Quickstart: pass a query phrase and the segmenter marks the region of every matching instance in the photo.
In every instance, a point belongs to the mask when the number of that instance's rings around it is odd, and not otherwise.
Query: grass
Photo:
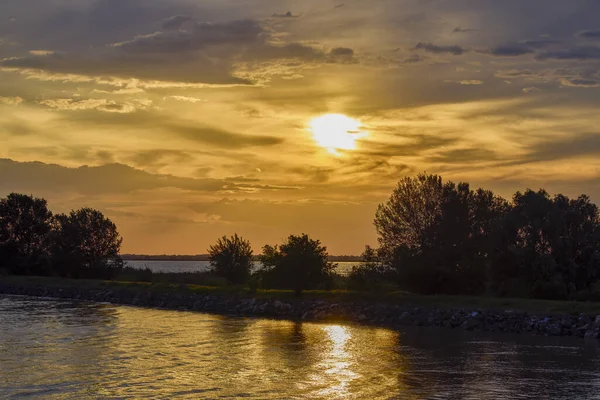
[[[338,302],[366,301],[371,302],[382,302],[414,307],[429,308],[456,308],[498,310],[511,310],[536,314],[560,315],[578,313],[600,315],[600,302],[584,302],[510,298],[440,295],[419,295],[411,293],[398,291],[394,292],[364,292],[344,290],[311,290],[303,293],[300,299],[321,300],[333,303]],[[4,283],[27,286],[34,286],[38,285],[55,288],[77,288],[87,290],[101,289],[137,291],[160,293],[186,293],[231,295],[264,299],[275,299],[287,301],[294,301],[298,299],[291,290],[258,290],[251,292],[246,286],[214,286],[191,284],[184,284],[157,282],[138,282],[90,280],[77,280],[51,277],[3,276],[0,280]]]

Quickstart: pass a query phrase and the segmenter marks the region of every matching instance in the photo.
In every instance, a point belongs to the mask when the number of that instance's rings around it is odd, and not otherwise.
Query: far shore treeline
[[[236,235],[219,238],[207,251],[212,268],[209,272],[177,274],[159,273],[126,267],[119,253],[122,240],[115,225],[97,210],[85,208],[66,214],[53,214],[48,210],[46,200],[14,193],[0,200],[0,274],[56,276],[60,277],[237,286],[251,290],[275,288],[294,290],[297,294],[310,289],[344,289],[381,292],[402,290],[425,294],[455,294],[600,301],[600,217],[598,208],[585,194],[573,199],[560,195],[550,196],[545,190],[518,192],[508,201],[488,190],[470,188],[468,183],[445,182],[437,175],[422,174],[401,179],[388,200],[377,208],[374,221],[379,243],[377,248],[366,247],[360,264],[344,277],[338,275],[324,245],[305,234],[291,235],[281,244],[264,246],[261,255],[254,256],[250,242]],[[261,260],[261,268],[255,268],[253,262]]]

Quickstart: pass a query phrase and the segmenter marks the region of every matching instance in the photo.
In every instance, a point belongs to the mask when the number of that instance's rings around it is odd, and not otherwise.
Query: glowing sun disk
[[[317,144],[331,152],[337,155],[337,150],[352,150],[356,149],[356,140],[367,135],[360,130],[361,125],[360,121],[354,119],[341,114],[327,114],[316,118],[310,122],[310,129]]]

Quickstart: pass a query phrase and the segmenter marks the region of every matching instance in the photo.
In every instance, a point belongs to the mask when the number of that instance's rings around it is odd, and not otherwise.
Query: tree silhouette
[[[61,214],[56,216],[56,228],[53,234],[52,258],[56,269],[60,275],[76,278],[102,278],[109,279],[113,277],[123,265],[119,253],[122,241],[115,224],[103,215],[100,211],[89,208],[83,208],[79,210],[71,211],[69,215]]]
[[[210,258],[209,258],[214,274],[225,278],[232,283],[239,284],[247,282],[250,275],[253,263],[252,260],[253,253],[250,242],[241,238],[236,234],[230,237],[224,236],[218,239],[216,244],[211,246],[208,250]]]
[[[51,229],[52,213],[48,210],[46,200],[22,194],[12,193],[0,200],[0,266],[5,265],[14,273],[30,274],[42,272],[44,263],[39,259],[47,254],[49,244],[48,235]]]
[[[307,234],[300,235],[290,235],[284,244],[272,246],[268,245],[264,246],[261,258],[263,266],[262,272],[265,284],[269,286],[293,289],[298,296],[306,289],[314,289],[329,283],[335,265],[328,261],[328,255],[326,247],[322,246],[320,241],[311,239]]]

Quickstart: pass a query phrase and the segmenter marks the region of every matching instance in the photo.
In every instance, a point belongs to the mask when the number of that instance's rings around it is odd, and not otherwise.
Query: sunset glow
[[[366,244],[378,244],[372,216],[400,179],[426,171],[456,182],[467,181],[510,198],[515,191],[532,187],[572,196],[585,193],[600,202],[600,116],[598,112],[600,1],[531,0],[525,9],[519,2],[457,0],[450,2],[372,0],[368,1],[259,1],[123,0],[37,1],[33,8],[24,0],[2,0],[0,8],[0,88],[0,197],[14,191],[45,197],[56,213],[89,205],[100,210],[120,228],[124,253],[202,253],[219,236],[236,232],[252,241],[255,251],[293,232],[317,235],[333,254],[359,254]]]
[[[352,150],[356,149],[356,140],[365,136],[365,132],[361,132],[361,126],[360,122],[356,120],[341,114],[328,114],[311,120],[310,127],[314,138],[318,145],[335,154],[339,150]]]

